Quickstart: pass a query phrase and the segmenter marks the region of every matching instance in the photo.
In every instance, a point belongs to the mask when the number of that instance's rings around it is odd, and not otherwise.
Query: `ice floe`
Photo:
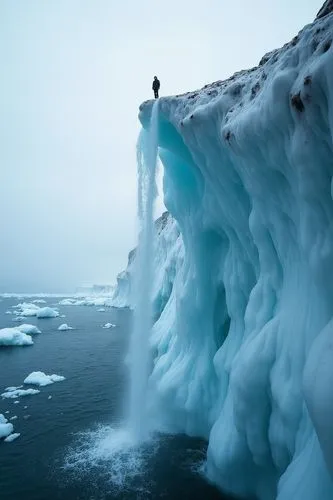
[[[29,384],[41,386],[44,386],[52,384],[55,382],[64,381],[66,377],[58,375],[54,374],[50,375],[46,375],[44,372],[38,371],[37,372],[33,372],[24,380],[24,384]]]

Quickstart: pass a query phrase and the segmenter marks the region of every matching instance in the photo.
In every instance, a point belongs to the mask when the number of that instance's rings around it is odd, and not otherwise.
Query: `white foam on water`
[[[136,478],[144,474],[149,459],[157,452],[158,446],[158,439],[153,439],[141,445],[137,445],[137,440],[129,430],[125,428],[113,428],[109,426],[100,426],[96,430],[84,432],[78,434],[78,440],[75,446],[69,450],[65,458],[64,469],[74,474],[77,479],[81,479],[85,476],[93,476],[96,471],[106,477],[108,483],[116,490],[131,489],[131,482]]]

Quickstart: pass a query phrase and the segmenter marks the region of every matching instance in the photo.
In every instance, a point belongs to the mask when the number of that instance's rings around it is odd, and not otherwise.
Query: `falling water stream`
[[[158,101],[155,101],[152,110],[150,125],[148,130],[142,130],[139,137],[137,148],[138,182],[138,215],[140,226],[139,240],[137,252],[134,297],[134,317],[132,337],[130,351],[131,373],[130,402],[130,428],[136,442],[143,442],[148,436],[148,430],[146,410],[146,398],[149,363],[149,337],[152,326],[152,300],[154,233],[154,203],[157,195],[156,180],[156,171],[158,147]]]

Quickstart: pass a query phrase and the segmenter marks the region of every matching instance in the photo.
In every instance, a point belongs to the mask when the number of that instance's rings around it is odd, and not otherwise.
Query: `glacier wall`
[[[207,437],[209,444],[205,469],[208,478],[223,489],[241,497],[268,500],[328,500],[333,498],[333,393],[331,389],[333,378],[333,210],[332,190],[333,160],[333,57],[332,53],[333,17],[328,10],[289,43],[263,57],[258,67],[237,73],[227,81],[216,82],[198,91],[179,96],[160,99],[159,134],[160,156],[164,166],[164,197],[169,213],[161,224],[155,256],[154,306],[156,319],[151,340],[153,364],[149,385],[150,414],[160,429]],[[140,120],[145,128],[149,122],[153,103],[147,102],[140,107]]]

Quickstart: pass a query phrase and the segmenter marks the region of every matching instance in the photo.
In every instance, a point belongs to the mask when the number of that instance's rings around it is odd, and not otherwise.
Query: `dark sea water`
[[[65,318],[46,319],[26,318],[25,323],[36,324],[43,333],[33,336],[34,346],[0,348],[0,392],[8,386],[21,386],[25,377],[34,370],[66,376],[66,380],[41,388],[40,394],[20,398],[18,405],[12,400],[0,399],[0,410],[7,418],[18,416],[13,422],[15,431],[22,435],[12,443],[0,442],[0,500],[67,500],[84,499],[88,500],[127,499],[179,499],[209,500],[226,498],[204,480],[198,471],[205,454],[205,442],[183,436],[160,436],[144,447],[134,450],[128,447],[128,437],[124,428],[124,404],[128,381],[127,367],[124,363],[130,332],[130,314],[128,310],[108,309],[104,312],[97,312],[98,307],[72,306],[58,306],[60,314],[66,314]],[[15,326],[11,316],[4,313],[23,300],[10,298],[0,301],[0,328]],[[76,330],[60,332],[56,329],[63,323],[67,323]],[[56,305],[60,299],[46,298],[48,306]],[[108,322],[116,324],[115,329],[103,329],[102,325]]]

